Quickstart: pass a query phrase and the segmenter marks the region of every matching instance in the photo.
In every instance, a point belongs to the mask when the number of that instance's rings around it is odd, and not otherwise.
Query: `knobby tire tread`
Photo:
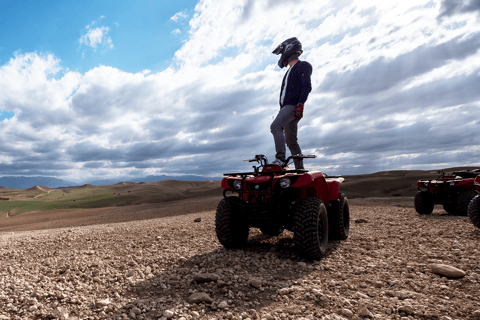
[[[245,220],[241,217],[242,212],[240,206],[240,200],[227,198],[228,199],[222,199],[217,207],[215,223],[215,229],[218,240],[225,248],[230,249],[242,247],[247,243],[249,231],[249,226]]]
[[[432,194],[426,191],[419,191],[416,195],[414,201],[414,205],[417,212],[418,213],[422,215],[427,214],[431,214],[433,211],[434,206],[434,202]]]
[[[325,254],[328,243],[328,221],[327,212],[325,206],[321,200],[316,198],[307,198],[301,200],[297,205],[295,212],[293,229],[294,233],[294,241],[295,247],[301,256],[311,260],[318,260]],[[317,230],[317,223],[318,225],[318,233]]]
[[[476,195],[471,201],[468,207],[468,215],[470,219],[474,226],[475,226],[480,229],[480,195]]]
[[[476,196],[476,192],[472,190],[465,190],[461,192],[460,192],[457,197],[457,205],[456,212],[458,215],[465,216],[467,215],[468,206],[471,200]]]

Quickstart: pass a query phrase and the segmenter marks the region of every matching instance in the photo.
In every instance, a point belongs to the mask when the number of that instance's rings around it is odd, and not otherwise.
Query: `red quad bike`
[[[417,182],[418,192],[415,197],[414,203],[416,211],[420,214],[431,214],[435,204],[442,204],[445,211],[452,214],[467,215],[467,209],[470,202],[475,195],[474,179],[480,174],[480,170],[471,171],[465,170],[463,171],[455,172],[451,175],[447,176],[443,171],[438,171],[441,175],[435,180],[421,180]]]
[[[345,178],[339,177],[327,177],[320,171],[294,170],[288,170],[288,163],[293,159],[315,158],[316,156],[295,155],[288,158],[281,166],[268,163],[268,159],[263,155],[256,155],[254,159],[244,161],[259,163],[252,172],[240,173],[226,173],[222,181],[224,199],[220,201],[216,213],[216,234],[219,241],[225,248],[240,248],[246,244],[251,227],[260,228],[261,232],[268,236],[278,236],[286,229],[294,232],[294,244],[297,251],[301,256],[311,260],[318,260],[325,254],[329,239],[344,240],[349,236],[350,215],[347,197],[338,190]],[[234,194],[227,197],[227,193]]]
[[[470,219],[473,224],[478,228],[480,228],[480,175],[475,178],[474,184],[475,188],[475,190],[477,195],[470,201],[467,212]]]

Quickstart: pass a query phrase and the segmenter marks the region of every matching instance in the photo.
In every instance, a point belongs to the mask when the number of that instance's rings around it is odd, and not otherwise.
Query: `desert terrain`
[[[222,196],[219,181],[205,182],[165,181],[147,184],[126,183],[100,187],[87,186],[61,190],[38,187],[31,190],[0,190],[0,197],[10,197],[0,207],[9,201],[43,201],[37,204],[39,210],[31,210],[27,206],[11,208],[0,219],[0,319],[216,319],[316,319],[331,320],[354,319],[480,319],[480,229],[476,229],[466,217],[446,214],[439,205],[430,216],[419,216],[413,208],[413,197],[416,191],[415,183],[418,178],[433,178],[437,176],[428,172],[395,171],[347,178],[342,188],[349,199],[351,215],[350,237],[344,241],[331,241],[326,256],[319,261],[306,261],[296,255],[291,231],[275,237],[267,237],[252,227],[247,247],[237,250],[225,250],[215,238],[215,208]],[[435,269],[437,264],[452,266],[465,272],[455,277],[440,276]],[[58,209],[48,210],[50,205],[60,205]]]

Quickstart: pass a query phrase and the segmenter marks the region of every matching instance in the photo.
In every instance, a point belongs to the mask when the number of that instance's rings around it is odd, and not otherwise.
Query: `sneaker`
[[[273,165],[277,165],[281,167],[282,167],[284,163],[285,162],[277,158],[272,162]]]

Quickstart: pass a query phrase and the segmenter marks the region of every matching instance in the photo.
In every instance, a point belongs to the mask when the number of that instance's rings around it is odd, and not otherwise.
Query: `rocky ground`
[[[287,231],[276,237],[266,237],[256,229],[251,230],[248,246],[241,250],[224,250],[216,239],[214,229],[214,211],[173,216],[156,219],[70,228],[0,233],[0,319],[179,319],[324,319],[473,319],[480,316],[480,232],[466,218],[447,215],[437,209],[431,216],[423,217],[416,214],[414,209],[397,206],[356,206],[351,202],[351,236],[345,241],[330,243],[327,255],[320,261],[309,262],[297,257],[293,244],[293,234]],[[445,264],[461,269],[466,275],[453,279],[440,276],[432,272],[433,264]]]

